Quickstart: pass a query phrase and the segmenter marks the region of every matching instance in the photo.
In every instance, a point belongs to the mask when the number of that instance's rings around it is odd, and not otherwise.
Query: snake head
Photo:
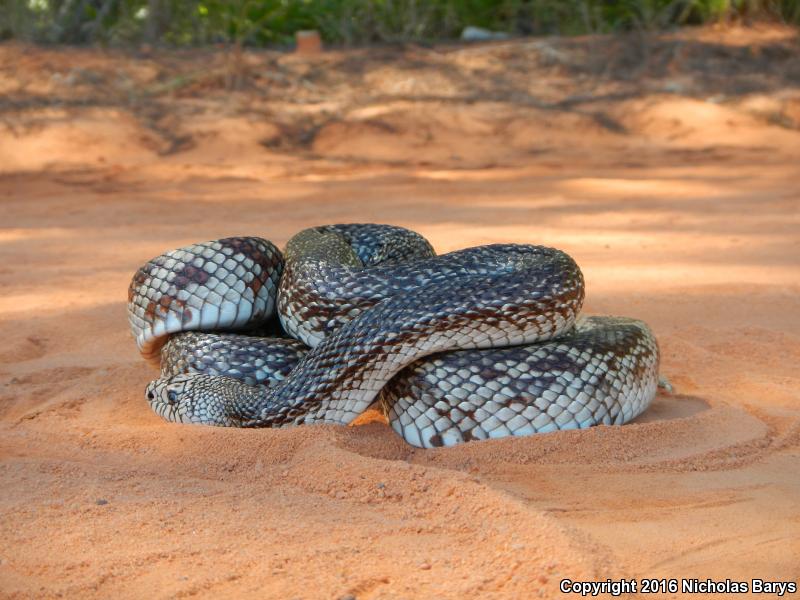
[[[182,374],[153,380],[146,388],[146,398],[152,409],[166,420],[174,422],[221,426],[241,426],[241,419],[237,416],[232,404],[228,402],[224,384],[230,379],[226,377],[193,374]]]

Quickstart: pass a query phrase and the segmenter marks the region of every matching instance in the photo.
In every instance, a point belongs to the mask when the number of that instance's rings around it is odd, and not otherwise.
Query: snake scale
[[[467,441],[627,422],[646,409],[656,394],[660,353],[652,332],[642,321],[620,317],[578,317],[584,298],[584,278],[575,261],[561,250],[535,245],[497,244],[470,248],[437,256],[422,235],[390,225],[350,224],[309,228],[292,237],[283,253],[269,241],[255,237],[236,237],[179,248],[150,260],[135,273],[128,291],[129,323],[142,356],[161,366],[161,377],[147,385],[146,396],[154,411],[169,421],[240,427],[275,427],[312,423],[350,423],[377,399],[394,430],[416,447],[448,446]]]

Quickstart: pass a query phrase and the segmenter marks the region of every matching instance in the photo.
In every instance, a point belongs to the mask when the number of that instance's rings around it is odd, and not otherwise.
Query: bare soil
[[[303,56],[249,51],[234,65],[221,50],[129,52],[0,45],[0,596],[7,598],[425,598],[557,598],[561,579],[586,580],[629,577],[796,580],[800,575],[800,48],[795,29],[703,29],[656,36],[527,39],[487,44],[370,48]],[[425,234],[439,252],[494,242],[540,243],[560,247],[576,258],[587,279],[586,313],[629,315],[652,325],[663,352],[662,371],[676,387],[633,424],[420,450],[408,446],[373,412],[354,427],[312,426],[287,430],[236,430],[174,425],[161,421],[144,403],[143,386],[157,374],[138,355],[126,323],[126,288],[135,268],[152,256],[187,243],[233,235],[260,235],[280,245],[304,226],[333,222],[387,222]]]

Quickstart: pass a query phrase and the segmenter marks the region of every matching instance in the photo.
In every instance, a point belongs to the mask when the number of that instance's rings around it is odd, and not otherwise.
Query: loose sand
[[[559,581],[632,577],[797,580],[800,575],[800,162],[800,52],[795,31],[774,29],[701,31],[649,39],[522,40],[489,45],[365,50],[301,57],[272,52],[245,55],[243,89],[227,92],[224,56],[208,51],[144,55],[0,45],[0,596],[92,598],[250,597],[269,598],[522,598],[558,596]],[[260,235],[280,244],[313,223],[392,222],[422,232],[440,252],[491,242],[543,243],[565,249],[582,265],[587,281],[586,313],[631,315],[651,323],[663,351],[662,371],[675,387],[634,424],[462,445],[454,449],[418,450],[405,444],[374,414],[358,427],[317,426],[285,430],[230,430],[165,424],[147,408],[142,388],[156,373],[138,355],[126,324],[127,281],[140,263],[168,248],[229,235]]]

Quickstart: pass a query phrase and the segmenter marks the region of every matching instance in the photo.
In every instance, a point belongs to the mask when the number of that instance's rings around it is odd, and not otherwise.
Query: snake
[[[141,355],[161,369],[160,376],[146,386],[145,395],[154,412],[171,422],[248,428],[290,426],[320,423],[349,425],[370,406],[380,407],[392,429],[413,447],[431,448],[473,441],[626,423],[646,410],[656,395],[659,379],[659,348],[652,330],[641,320],[625,317],[580,315],[585,294],[583,274],[574,259],[557,248],[526,244],[487,244],[437,255],[428,241],[417,233],[399,226],[372,224],[341,224],[310,227],[291,237],[283,251],[261,237],[233,237],[181,247],[151,259],[135,272],[128,290],[128,321]]]

